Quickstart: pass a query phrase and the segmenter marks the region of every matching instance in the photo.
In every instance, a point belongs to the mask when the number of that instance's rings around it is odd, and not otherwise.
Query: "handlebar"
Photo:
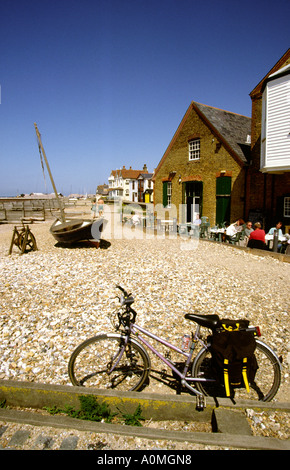
[[[119,285],[116,285],[116,289],[117,287],[122,293],[120,300],[121,306],[125,306],[123,305],[129,306],[134,302],[134,298],[131,293],[129,295],[128,292],[126,290]]]
[[[134,299],[132,295],[128,293],[125,289],[118,285],[116,285],[116,289],[117,287],[122,293],[120,298],[119,298],[121,305],[121,307],[125,307],[125,311],[121,312],[118,312],[119,325],[116,325],[116,329],[119,329],[121,325],[127,329],[128,329],[131,322],[135,323],[135,319],[137,314],[131,307],[131,306],[134,301]]]
[[[129,295],[128,294],[124,288],[119,285],[116,285],[116,289],[117,288],[122,291],[125,295]]]

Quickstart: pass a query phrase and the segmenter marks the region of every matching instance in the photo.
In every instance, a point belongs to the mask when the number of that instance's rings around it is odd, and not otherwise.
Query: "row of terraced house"
[[[190,222],[198,215],[207,217],[211,225],[221,224],[226,221],[232,222],[240,218],[254,222],[260,220],[265,228],[275,224],[278,219],[282,221],[288,233],[290,227],[290,48],[253,90],[250,94],[252,102],[252,117],[247,117],[195,102],[191,102],[164,154],[153,172],[149,173],[145,164],[142,170],[123,169],[111,171],[109,179],[109,195],[129,201],[161,204],[169,211],[173,206],[179,223]],[[184,208],[179,214],[179,207]]]

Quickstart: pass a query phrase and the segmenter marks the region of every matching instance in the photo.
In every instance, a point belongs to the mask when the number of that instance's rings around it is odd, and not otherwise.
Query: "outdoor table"
[[[274,236],[272,235],[267,234],[266,236],[265,234],[265,240],[271,241],[272,239],[273,241]],[[284,236],[280,237],[282,236],[278,237],[278,240],[282,242],[284,242],[288,239]]]
[[[199,232],[200,224],[190,222],[188,223],[182,223],[178,225],[178,231],[179,235],[183,235],[187,238],[188,237],[196,239],[199,238],[200,233]]]
[[[274,238],[274,235],[272,235],[266,234],[265,236],[265,240],[268,245],[269,249],[271,249],[272,249],[273,245],[273,243],[271,245],[271,241],[272,243]],[[281,236],[278,237],[278,241],[284,243],[287,241],[287,236],[286,238],[283,234],[282,238]],[[271,246],[271,248],[270,248],[270,244]]]
[[[211,228],[210,231],[213,235],[214,234],[216,240],[218,237],[218,241],[221,242],[222,240],[222,235],[225,231],[225,228],[215,229],[216,228]]]
[[[173,231],[174,231],[174,227],[176,227],[176,219],[167,219],[163,220],[157,220],[157,226],[160,230],[161,229],[163,228],[166,232]]]

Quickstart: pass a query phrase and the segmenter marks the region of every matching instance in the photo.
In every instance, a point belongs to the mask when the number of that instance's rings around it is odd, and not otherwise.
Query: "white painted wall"
[[[261,163],[260,168],[262,172],[279,172],[290,171],[290,66],[287,66],[271,76],[270,76],[263,93],[262,102],[262,123],[261,146]],[[280,75],[286,71],[287,75]]]

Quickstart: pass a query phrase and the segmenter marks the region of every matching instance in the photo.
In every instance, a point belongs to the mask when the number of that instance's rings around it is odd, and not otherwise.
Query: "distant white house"
[[[138,178],[138,201],[141,202],[149,203],[153,203],[153,190],[154,186],[153,179],[152,179],[154,174],[152,173],[141,173]]]
[[[151,202],[152,200],[153,188],[152,173],[148,173],[147,165],[144,165],[142,170],[133,170],[131,167],[127,170],[124,165],[122,169],[114,170],[113,169],[108,179],[109,183],[109,197],[116,199],[120,199],[124,201],[133,202]]]
[[[290,63],[268,77],[265,83],[262,98],[262,114],[261,153],[260,170],[264,173],[277,173],[290,171]]]

